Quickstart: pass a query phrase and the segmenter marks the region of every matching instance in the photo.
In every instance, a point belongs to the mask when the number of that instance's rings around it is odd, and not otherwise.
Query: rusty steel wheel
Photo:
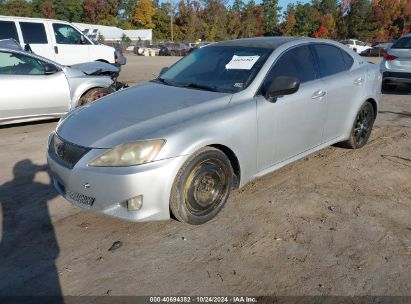
[[[176,177],[171,194],[170,204],[170,208],[174,216],[179,220],[187,223],[196,225],[204,223],[215,217],[222,209],[229,196],[233,181],[233,171],[229,160],[225,154],[219,150],[211,147],[207,147],[200,150],[190,157],[182,167]]]
[[[81,98],[78,104],[78,106],[81,106],[94,102],[99,99],[114,92],[114,90],[110,88],[93,88],[85,93]]]

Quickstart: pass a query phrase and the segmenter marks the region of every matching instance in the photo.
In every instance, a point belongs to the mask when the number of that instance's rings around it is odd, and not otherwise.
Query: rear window
[[[0,21],[0,39],[14,39],[19,42],[19,39],[16,27],[15,22],[9,21]]]
[[[21,22],[20,21],[20,25],[23,37],[25,43],[30,44],[46,44],[48,43],[45,28],[43,23]]]
[[[313,45],[316,52],[321,77],[326,77],[335,74],[339,73],[346,70],[346,64],[344,60],[343,56],[339,48],[330,45],[322,44]]]
[[[394,43],[391,48],[396,49],[411,49],[411,37],[403,37],[405,38],[401,38]]]
[[[344,61],[345,63],[347,71],[348,70],[352,67],[354,61],[352,57],[346,52],[342,50],[340,50],[343,56]]]

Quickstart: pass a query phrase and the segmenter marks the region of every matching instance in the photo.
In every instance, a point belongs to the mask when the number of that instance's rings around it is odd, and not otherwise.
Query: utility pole
[[[173,0],[170,0],[170,20],[171,36],[171,41],[173,42],[174,35],[173,34]]]

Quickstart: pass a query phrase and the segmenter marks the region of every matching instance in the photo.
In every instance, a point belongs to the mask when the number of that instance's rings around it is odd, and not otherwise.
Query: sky
[[[282,8],[283,11],[285,11],[288,5],[288,4],[293,3],[301,2],[302,3],[306,3],[311,1],[307,0],[299,0],[301,1],[293,0],[280,0],[279,3],[279,4]]]

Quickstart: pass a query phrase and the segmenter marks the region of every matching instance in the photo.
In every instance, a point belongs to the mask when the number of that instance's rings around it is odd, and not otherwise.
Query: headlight
[[[88,165],[98,167],[123,167],[144,164],[153,161],[165,143],[165,140],[159,139],[160,140],[155,140],[139,141],[120,145],[108,151],[97,158]]]

